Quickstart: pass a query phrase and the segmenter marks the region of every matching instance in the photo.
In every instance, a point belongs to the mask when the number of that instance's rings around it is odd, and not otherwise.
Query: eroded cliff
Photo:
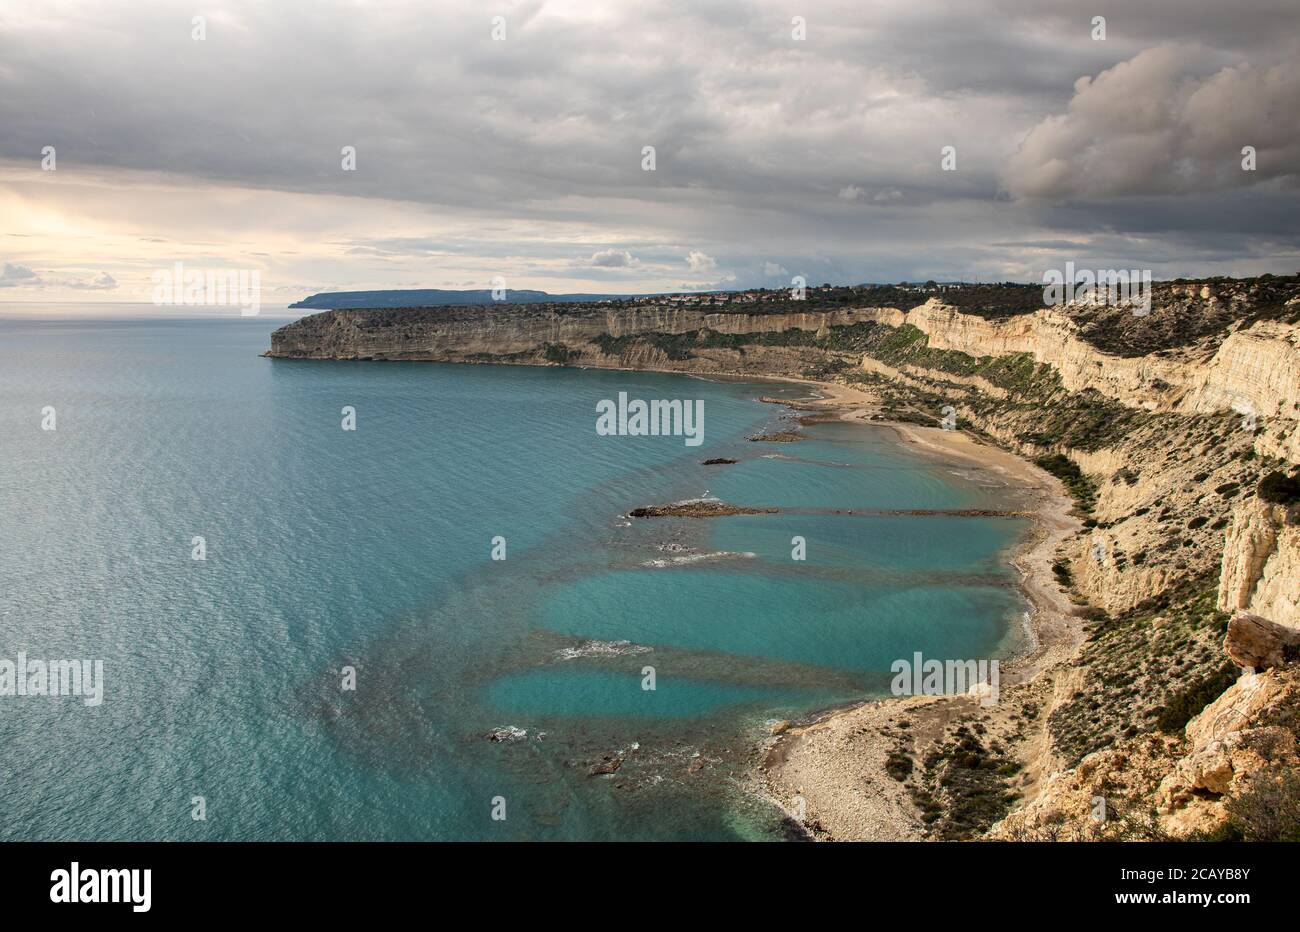
[[[1232,511],[1271,467],[1300,464],[1300,279],[1157,283],[1150,308],[1106,307],[1085,301],[1034,310],[1023,289],[951,289],[921,295],[912,308],[853,305],[858,300],[908,297],[897,288],[811,290],[806,300],[737,300],[703,296],[579,304],[538,304],[329,311],[303,318],[273,333],[270,355],[274,357],[569,365],[833,379],[865,385],[881,394],[887,417],[936,425],[950,405],[961,428],[1050,466],[1075,492],[1090,532],[1061,552],[1061,573],[1081,600],[1111,613],[1126,611],[1192,577],[1219,570]],[[1263,582],[1258,598],[1269,606],[1292,597]],[[1269,568],[1292,566],[1288,536]]]

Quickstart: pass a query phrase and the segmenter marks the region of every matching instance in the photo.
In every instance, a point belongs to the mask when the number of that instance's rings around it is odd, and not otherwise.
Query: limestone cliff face
[[[1300,331],[1296,327],[1262,320],[1249,329],[1237,331],[1227,336],[1210,362],[1193,373],[1190,383],[1192,389],[1185,400],[1185,407],[1190,411],[1203,412],[1231,408],[1243,411],[1248,405],[1258,417],[1282,416],[1294,420],[1300,417]]]
[[[1247,611],[1289,627],[1300,628],[1300,508],[1282,506],[1254,499],[1237,504],[1225,542],[1218,605],[1221,610],[1230,612]]]
[[[888,309],[872,312],[877,322],[891,326],[911,325],[926,335],[925,345],[931,350],[953,350],[979,358],[1025,354],[1056,371],[1065,390],[1077,393],[1089,390],[1142,414],[1144,422],[1096,446],[1077,448],[1043,435],[1035,409],[1022,404],[988,404],[989,399],[1004,400],[1008,393],[981,377],[864,358],[862,369],[891,383],[944,396],[957,406],[960,420],[1029,458],[1062,453],[1081,469],[1094,490],[1090,516],[1098,526],[1066,546],[1059,558],[1068,566],[1076,592],[1090,604],[1116,615],[1173,588],[1182,580],[1219,572],[1224,556],[1225,529],[1232,521],[1233,496],[1250,497],[1262,455],[1300,463],[1300,430],[1293,398],[1300,387],[1296,326],[1267,321],[1192,345],[1145,357],[1123,357],[1101,351],[1082,336],[1078,324],[1063,311],[1044,311],[1001,319],[971,315],[933,300],[906,313]],[[1243,556],[1239,584],[1256,593],[1252,610],[1268,617],[1294,602],[1276,568],[1296,577],[1284,533],[1282,548],[1269,565],[1267,580],[1261,581],[1262,564],[1269,555]],[[1232,601],[1233,607],[1251,607],[1252,597]],[[1273,547],[1273,535],[1252,547]],[[959,399],[959,385],[975,388]],[[1247,536],[1263,533],[1253,524]],[[1048,434],[1061,435],[1059,423]]]
[[[1099,352],[1079,337],[1077,325],[1063,313],[1051,309],[999,320],[968,315],[933,299],[905,314],[905,321],[927,334],[931,348],[960,351],[973,356],[999,356],[1029,352],[1036,361],[1050,364],[1059,372],[1064,386],[1072,392],[1092,388],[1131,407],[1173,406],[1182,379],[1176,366],[1154,357],[1123,358]]]
[[[470,361],[487,356],[535,355],[549,343],[578,348],[602,337],[617,338],[651,333],[676,334],[705,330],[728,334],[779,332],[796,329],[815,332],[872,319],[868,310],[853,309],[795,313],[717,313],[697,309],[647,305],[612,308],[604,306],[506,305],[496,306],[409,308],[386,310],[336,310],[305,317],[274,332],[269,356],[286,358],[420,360],[452,362]],[[583,359],[584,364],[611,364],[609,360]]]
[[[1295,710],[1300,692],[1300,670],[1293,667],[1244,675],[1190,721],[1181,735],[1144,734],[1116,741],[1112,746],[1088,755],[1073,768],[1052,773],[1040,793],[990,829],[989,837],[1002,840],[1058,840],[1077,841],[1212,837],[1228,825],[1232,808],[1254,797],[1253,810],[1276,809],[1300,772],[1296,732],[1274,721],[1294,721],[1276,710]],[[1279,840],[1261,832],[1260,840]]]
[[[1199,413],[1227,410],[1264,417],[1300,418],[1300,333],[1295,326],[1265,320],[1228,335],[1208,359],[1194,352],[1133,357],[1122,357],[1100,351],[1081,337],[1079,326],[1065,312],[1052,309],[1001,319],[991,319],[963,313],[935,298],[905,313],[892,308],[867,312],[873,320],[893,326],[908,323],[926,334],[931,348],[958,351],[977,357],[1029,353],[1037,361],[1054,366],[1068,391],[1092,389],[1127,406],[1149,410],[1178,410]],[[1297,445],[1292,433],[1290,447]]]

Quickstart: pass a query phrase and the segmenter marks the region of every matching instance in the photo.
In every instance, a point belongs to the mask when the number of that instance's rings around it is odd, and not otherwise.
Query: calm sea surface
[[[547,368],[289,361],[260,358],[281,319],[0,319],[0,659],[102,659],[105,701],[91,708],[76,697],[0,697],[0,839],[678,839],[779,837],[777,812],[738,789],[766,723],[887,689],[890,662],[900,657],[977,658],[1004,655],[1015,647],[1023,605],[1005,554],[1026,529],[1018,519],[835,515],[834,509],[944,509],[1006,506],[1009,492],[987,477],[917,458],[887,430],[819,424],[803,444],[747,443],[746,436],[778,426],[786,409],[755,401],[790,389],[654,374]],[[704,399],[704,445],[688,448],[679,437],[598,437],[595,405],[623,391],[637,399]],[[781,508],[778,514],[705,521],[623,519],[629,508],[707,494],[729,502]],[[489,741],[486,733],[509,726],[528,732],[517,740]],[[624,761],[612,776],[589,773],[607,757]],[[342,407],[355,407],[357,430],[341,430]],[[792,537],[806,539],[807,560],[791,560]],[[54,407],[57,430],[42,430],[43,408]],[[708,457],[738,458],[737,466],[703,467]],[[492,560],[493,538],[504,537],[506,560]],[[193,820],[194,797],[204,797],[206,821]],[[194,537],[204,538],[207,559],[193,560]],[[356,690],[343,689],[344,667],[355,668]],[[505,821],[491,818],[496,799],[504,799]]]

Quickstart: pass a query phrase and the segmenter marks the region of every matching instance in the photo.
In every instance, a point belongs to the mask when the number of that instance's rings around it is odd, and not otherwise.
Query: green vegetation
[[[1190,720],[1235,682],[1238,672],[1236,666],[1226,661],[1219,669],[1201,678],[1191,686],[1173,695],[1165,705],[1155,723],[1157,730],[1168,733],[1174,733],[1182,730]]]
[[[1300,291],[1300,276],[1262,276],[1255,279],[1216,278],[1152,284],[1152,313],[1140,316],[1127,307],[1103,305],[1072,309],[1071,317],[1080,328],[1080,336],[1102,351],[1125,357],[1143,356],[1188,345],[1223,332],[1238,320],[1243,328],[1261,319],[1278,319],[1295,323],[1300,316],[1295,303],[1288,304]],[[1208,296],[1200,297],[1206,287]]]
[[[961,351],[932,349],[928,347],[928,337],[918,328],[910,324],[904,324],[867,343],[863,348],[876,359],[896,367],[907,365],[968,377],[978,376],[1013,395],[1032,394],[1040,395],[1060,389],[1059,379],[1050,366],[1035,363],[1031,354],[1023,353],[1000,356],[975,357]]]
[[[990,318],[1006,317],[1034,312],[1043,308],[1043,286],[1039,284],[1006,283],[970,284],[964,285],[959,289],[949,289],[940,296],[945,303],[961,309],[964,313]]]
[[[1060,479],[1076,502],[1081,513],[1091,514],[1096,498],[1096,488],[1093,482],[1086,476],[1075,462],[1063,454],[1052,454],[1034,459],[1036,465]]]
[[[1094,625],[1076,665],[1085,673],[1077,691],[1055,708],[1047,725],[1068,766],[1073,766],[1087,754],[1110,746],[1117,738],[1180,728],[1232,681],[1222,679],[1228,671],[1221,646],[1230,615],[1217,611],[1217,572],[1212,571],[1113,619],[1106,619]]]
[[[832,357],[824,362],[804,368],[800,373],[801,377],[814,380],[827,381],[854,367],[854,363],[841,357]]]
[[[663,351],[669,359],[679,361],[695,358],[699,349],[731,349],[742,355],[751,347],[807,347],[825,352],[830,357],[823,372],[829,374],[840,371],[856,364],[856,358],[864,353],[881,334],[893,333],[892,328],[871,322],[860,322],[852,325],[830,328],[827,336],[819,336],[816,331],[794,328],[781,331],[765,331],[735,334],[704,329],[675,334],[656,332],[633,334],[618,337],[602,334],[592,341],[604,355],[620,355],[637,346],[649,346]]]
[[[572,350],[562,343],[546,343],[544,346],[544,358],[549,362],[563,365],[567,364],[581,355],[581,351]]]
[[[1008,411],[1034,418],[1033,430],[1021,431],[1016,438],[1023,443],[1049,447],[1056,446],[1091,451],[1110,446],[1150,421],[1151,414],[1127,407],[1092,390],[1074,393],[1066,392],[1054,367],[1035,362],[1029,353],[976,357],[958,351],[929,349],[927,336],[916,327],[906,324],[893,329],[883,328],[868,338],[865,350],[872,357],[895,367],[910,366],[966,377],[978,377],[1007,393],[1005,399],[976,394],[967,399],[968,406],[983,420]]]
[[[1017,438],[1022,442],[1048,446],[1057,445],[1089,452],[1115,445],[1132,432],[1150,422],[1152,415],[1146,412],[1128,408],[1090,389],[1082,392],[1058,394],[1037,399],[1035,405],[1039,413],[1034,430],[1022,432]]]
[[[695,358],[694,349],[733,349],[743,354],[747,346],[803,346],[829,348],[830,340],[819,340],[813,331],[795,329],[739,334],[729,334],[706,329],[676,334],[656,332],[627,335],[615,338],[603,333],[592,341],[605,355],[620,355],[634,346],[647,345],[663,351],[671,360],[683,360]],[[836,328],[847,330],[853,328]]]
[[[924,284],[829,286],[808,287],[804,300],[793,300],[788,288],[750,290],[753,300],[741,302],[734,301],[723,295],[700,295],[698,306],[720,313],[795,313],[851,307],[889,307],[908,310],[934,298],[960,308],[966,313],[987,317],[1003,317],[1032,312],[1042,308],[1043,287],[1039,285],[1015,283],[964,283],[942,284],[928,282]]]
[[[1018,765],[998,751],[985,745],[976,732],[962,720],[925,759],[919,781],[908,789],[933,837],[944,840],[960,840],[978,837],[1008,812],[1017,797],[1009,788],[1008,779],[1018,771]]]
[[[915,766],[911,756],[898,750],[894,750],[889,753],[885,767],[888,774],[894,779],[900,782],[905,781],[911,774]]]
[[[918,347],[923,348],[928,338],[919,328],[909,324],[904,324],[898,327],[890,329],[875,345],[871,354],[876,358],[893,365],[898,365],[908,360]]]
[[[1225,804],[1229,817],[1228,829],[1215,840],[1286,842],[1300,842],[1300,773],[1292,769],[1276,775],[1268,771],[1251,775],[1243,790],[1230,797]]]

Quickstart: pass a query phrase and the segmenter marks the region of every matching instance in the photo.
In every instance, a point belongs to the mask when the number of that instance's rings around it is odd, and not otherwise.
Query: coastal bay
[[[7,592],[1,607],[21,642],[56,656],[59,642],[106,663],[105,703],[69,721],[52,767],[72,775],[72,760],[93,761],[92,783],[51,782],[64,822],[42,807],[6,824],[6,837],[58,837],[90,819],[103,837],[178,838],[176,822],[133,801],[197,784],[222,817],[198,828],[210,838],[779,838],[791,830],[779,810],[744,789],[758,736],[780,721],[887,691],[889,663],[924,635],[926,651],[962,657],[1016,650],[1021,600],[1003,556],[1019,537],[1022,518],[878,513],[1004,511],[1003,489],[909,452],[888,429],[833,421],[797,426],[809,439],[794,445],[749,441],[808,413],[757,401],[777,391],[798,402],[807,387],[631,372],[270,360],[256,356],[271,321],[5,322],[13,351],[4,368],[16,400],[60,405],[59,467],[26,472],[44,481],[9,493],[17,521],[7,527],[5,555],[30,554],[33,562],[7,567],[31,584]],[[709,430],[699,451],[671,438],[598,436],[594,402],[621,389],[643,398],[692,396],[706,403]],[[711,518],[621,518],[636,506],[704,495],[778,511]],[[112,512],[58,507],[90,459]],[[53,707],[24,704],[2,726],[15,755]],[[34,396],[22,359],[76,357]],[[67,567],[117,552],[112,590]],[[41,571],[75,581],[54,604],[39,603]],[[493,823],[486,802],[499,794],[511,801],[509,821]],[[158,785],[142,796],[135,775],[143,758]],[[130,754],[91,755],[110,732]],[[809,540],[807,561],[789,559],[794,534]],[[243,658],[208,686],[218,656]],[[357,670],[357,690],[340,691],[340,667]],[[357,431],[339,430],[342,405],[355,408]],[[192,561],[190,539],[205,536],[207,560]],[[491,560],[493,537],[508,539],[507,560]],[[500,412],[477,425],[460,416],[466,410]],[[643,690],[644,667],[656,668],[656,690]],[[38,459],[51,453],[27,446],[9,452]],[[127,447],[102,442],[108,436],[139,438]],[[237,812],[213,803],[238,797]],[[705,459],[737,460],[720,470]]]

